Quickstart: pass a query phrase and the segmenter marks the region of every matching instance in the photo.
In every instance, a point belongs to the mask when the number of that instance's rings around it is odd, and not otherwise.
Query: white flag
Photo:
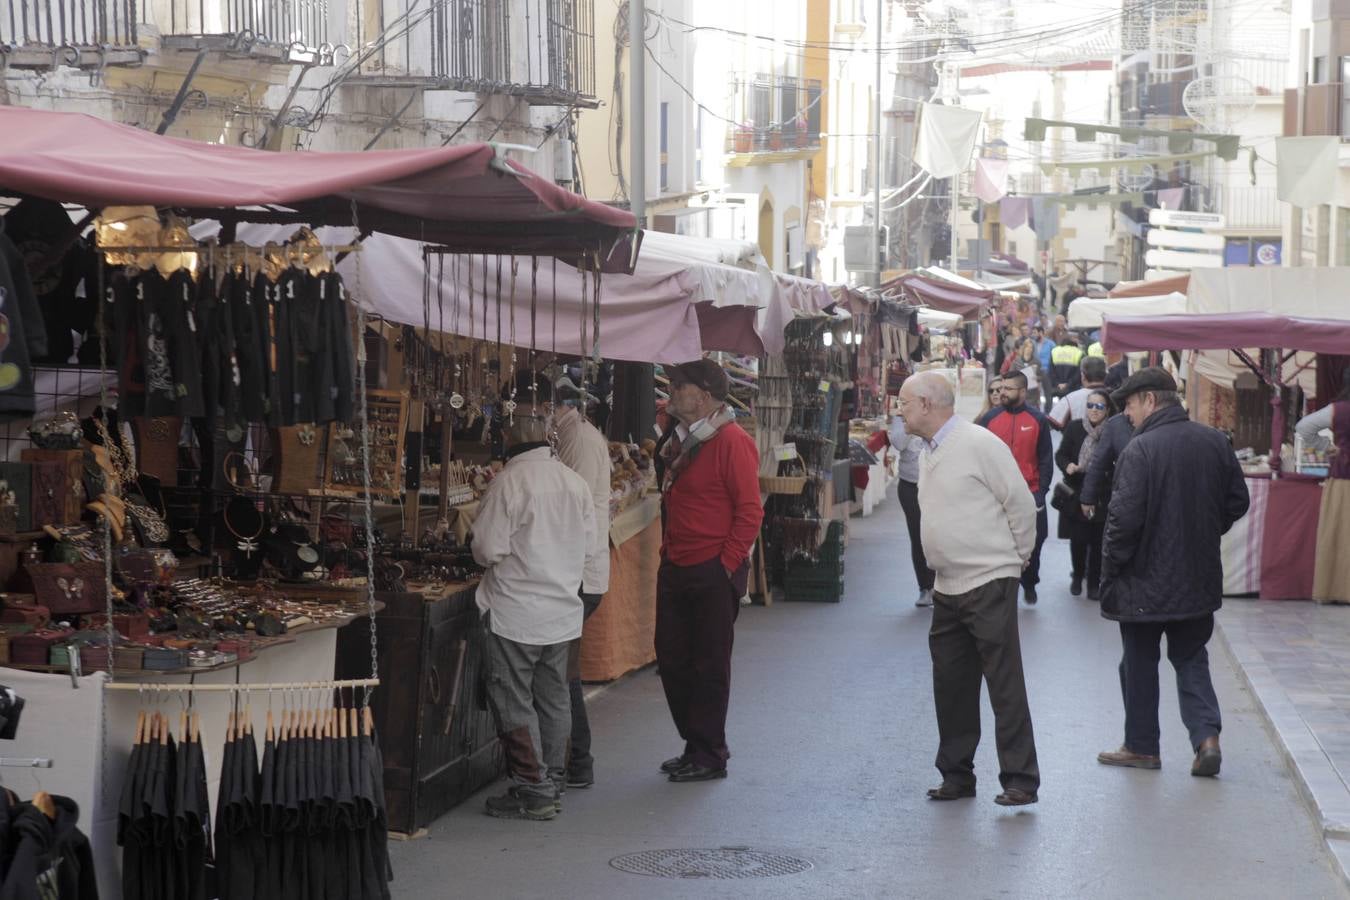
[[[916,163],[935,178],[949,178],[967,169],[970,163],[982,118],[980,111],[960,107],[923,103],[921,107],[914,157]]]

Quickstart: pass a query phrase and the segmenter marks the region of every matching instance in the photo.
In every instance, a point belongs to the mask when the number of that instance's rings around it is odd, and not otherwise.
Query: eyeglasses
[[[1090,402],[1086,404],[1086,409],[1097,410],[1105,410],[1107,405],[1100,403],[1092,403]]]

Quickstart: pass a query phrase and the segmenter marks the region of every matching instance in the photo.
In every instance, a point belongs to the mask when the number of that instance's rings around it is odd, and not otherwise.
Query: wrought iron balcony
[[[532,105],[595,106],[595,25],[594,0],[443,0],[428,7],[423,0],[394,0],[397,10],[386,0],[385,13],[407,18],[407,32],[385,43],[380,51],[364,68],[363,82],[402,84],[425,81],[445,89],[519,96]]]
[[[802,79],[786,76],[757,76],[737,79],[733,84],[732,119],[737,123],[728,127],[726,152],[736,154],[771,153],[820,147],[821,100],[822,96],[821,81],[814,79]]]
[[[144,58],[139,44],[147,29],[158,35],[167,49],[192,49],[204,47],[242,56],[256,55],[261,48],[271,48],[265,55],[288,59],[292,51],[312,52],[327,44],[330,11],[326,0],[102,0],[5,0],[8,8],[0,11],[0,50],[8,65],[29,68],[53,67],[59,65],[92,67],[138,63]]]

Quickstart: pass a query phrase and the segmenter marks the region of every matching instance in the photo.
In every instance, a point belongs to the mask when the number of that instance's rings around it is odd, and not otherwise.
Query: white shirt
[[[579,591],[596,529],[594,507],[588,486],[580,476],[553,457],[550,447],[540,447],[513,457],[487,487],[473,529],[472,555],[487,570],[475,594],[479,609],[490,614],[490,630],[503,638],[527,645],[554,645],[580,637],[584,610]]]
[[[1095,392],[1106,392],[1105,387],[1082,387],[1065,396],[1058,399],[1050,411],[1049,418],[1058,426],[1062,428],[1074,419],[1083,419],[1086,415],[1086,405],[1089,395]]]
[[[597,526],[591,550],[583,575],[582,590],[590,594],[604,594],[608,589],[610,570],[609,542],[611,465],[607,441],[601,433],[574,408],[566,407],[554,417],[558,443],[557,448],[561,461],[585,480],[592,495]]]

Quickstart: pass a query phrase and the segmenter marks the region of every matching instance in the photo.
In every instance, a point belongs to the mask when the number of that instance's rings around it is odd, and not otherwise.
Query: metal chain
[[[517,358],[516,335],[516,290],[519,265],[518,258],[512,255],[510,265],[511,273],[510,290],[509,337],[511,349],[509,401],[506,405],[510,424],[514,424],[514,412],[516,407],[517,387],[516,370],[518,363]]]
[[[361,258],[359,252],[355,264],[355,295],[358,328],[357,373],[364,495],[363,504],[367,563],[367,600],[370,634],[371,679],[379,678],[379,660],[376,621],[375,570],[374,554],[375,550],[373,504],[371,489],[371,462],[367,392],[366,313],[364,305]],[[357,204],[354,198],[351,202],[352,228],[360,234]],[[369,705],[373,687],[367,686],[364,691],[363,705]]]
[[[101,423],[106,422],[108,416],[107,393],[107,379],[106,258],[100,251],[98,272],[99,324],[98,331],[100,366],[100,405],[102,413]],[[113,588],[111,527],[105,517],[103,531],[106,614],[105,633],[107,644],[109,681],[115,680],[114,650],[115,638]],[[113,449],[108,429],[104,423],[101,433],[111,462]],[[104,736],[104,751],[106,755],[107,740]]]

